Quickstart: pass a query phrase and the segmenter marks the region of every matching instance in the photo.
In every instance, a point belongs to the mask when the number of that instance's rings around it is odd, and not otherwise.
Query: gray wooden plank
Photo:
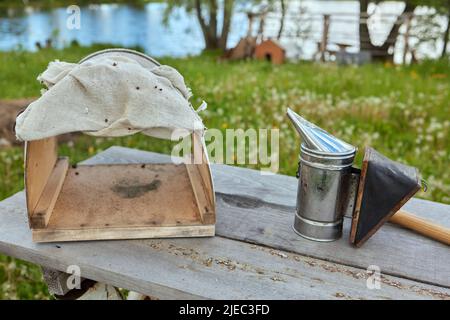
[[[296,195],[297,181],[294,177],[279,175],[261,175],[258,171],[223,165],[212,165],[217,202],[217,219],[216,233],[223,237],[250,242],[298,253],[304,255],[365,269],[370,265],[378,265],[384,273],[450,288],[450,252],[449,247],[389,223],[382,227],[362,248],[356,249],[350,245],[348,239],[350,224],[350,219],[345,219],[343,239],[330,243],[318,243],[303,239],[294,233],[291,228],[293,218]],[[89,163],[146,162],[164,162],[170,160],[169,156],[120,147],[113,147],[89,160]],[[412,199],[405,207],[408,211],[450,227],[450,206],[420,199]]]
[[[0,251],[6,254],[30,261],[49,268],[65,271],[69,265],[79,265],[82,277],[162,298],[251,299],[446,299],[450,299],[450,290],[386,275],[381,277],[381,289],[368,289],[366,285],[368,274],[363,270],[243,242],[219,237],[207,238],[79,242],[44,244],[39,244],[31,242],[31,234],[28,228],[24,193],[21,192],[0,203]]]

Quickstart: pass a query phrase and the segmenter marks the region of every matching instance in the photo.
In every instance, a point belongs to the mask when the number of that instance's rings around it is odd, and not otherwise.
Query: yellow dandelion
[[[438,74],[433,74],[432,73],[431,78],[438,79],[444,79],[448,77],[446,76],[448,75],[444,74],[436,73]]]

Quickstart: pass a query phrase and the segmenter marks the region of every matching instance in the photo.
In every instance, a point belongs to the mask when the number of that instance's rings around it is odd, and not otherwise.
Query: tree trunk
[[[371,51],[372,47],[371,41],[370,40],[370,36],[367,24],[367,12],[369,1],[370,0],[360,0],[360,14],[359,33],[360,51]]]
[[[208,1],[195,0],[195,9],[197,16],[203,35],[205,43],[205,49],[210,50],[220,49],[225,50],[231,23],[232,12],[234,0],[224,0],[223,22],[220,36],[218,33],[217,26],[218,4],[217,0],[206,0]],[[202,4],[206,4],[208,11],[208,20],[207,22],[203,15]]]
[[[442,59],[443,58],[446,56],[447,52],[447,48],[450,32],[450,6],[449,4],[447,15],[447,24],[446,29],[444,33],[443,43],[443,47],[441,55]],[[449,3],[450,5],[450,2]]]
[[[264,38],[264,31],[265,23],[266,13],[268,12],[262,12],[259,17],[260,18],[258,30],[257,32],[257,36],[256,36],[259,41],[262,41]]]
[[[219,48],[222,50],[226,50],[228,36],[230,28],[234,1],[232,0],[224,0],[223,17],[223,21],[220,39],[219,40]]]
[[[371,54],[373,60],[378,61],[393,61],[393,53],[389,53],[389,49],[395,45],[399,32],[401,26],[403,21],[403,15],[399,16],[394,24],[387,37],[384,43],[380,46],[376,46],[371,43],[370,36],[367,24],[367,18],[368,20],[367,11],[368,5],[370,1],[368,0],[360,0],[360,20],[365,20],[365,22],[360,22],[359,28],[360,36],[360,51],[369,51]],[[416,6],[407,1],[405,4],[405,8],[402,14],[412,14]]]
[[[205,46],[206,49],[213,49],[214,47],[214,42],[210,37],[209,25],[206,22],[203,16],[200,0],[195,0],[195,8],[198,20],[201,27],[203,36],[204,36]]]
[[[208,4],[209,10],[209,28],[210,37],[211,41],[216,42],[215,48],[219,47],[218,46],[217,29],[217,1],[215,0],[209,0],[209,6]]]
[[[280,26],[279,29],[277,37],[277,40],[280,40],[282,33],[284,29],[285,16],[286,12],[286,7],[285,2],[284,0],[280,0],[281,10]]]

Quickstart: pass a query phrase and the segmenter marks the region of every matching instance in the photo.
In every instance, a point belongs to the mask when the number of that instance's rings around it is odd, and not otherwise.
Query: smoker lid
[[[356,147],[353,146],[335,137],[329,133],[303,118],[288,107],[287,111],[287,115],[302,138],[304,143],[309,149],[318,153],[331,154],[347,154],[356,152]]]

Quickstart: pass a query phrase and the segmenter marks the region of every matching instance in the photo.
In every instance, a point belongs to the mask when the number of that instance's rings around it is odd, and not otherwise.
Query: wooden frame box
[[[68,157],[57,157],[57,137],[25,142],[25,185],[29,223],[35,242],[149,238],[168,237],[190,237],[213,236],[215,232],[215,199],[210,169],[204,141],[197,133],[192,133],[193,147],[192,164],[181,163],[141,164],[110,164],[70,166]]]
[[[191,132],[192,150],[189,163],[133,164],[114,164],[69,166],[69,159],[57,156],[57,136],[39,140],[27,141],[25,145],[25,183],[27,207],[30,228],[35,242],[149,238],[166,237],[186,237],[215,236],[215,197],[207,153],[202,133]],[[116,48],[96,52],[84,58],[80,63],[108,56],[124,56],[133,59],[143,66],[150,69],[161,64],[147,55],[132,50]]]

